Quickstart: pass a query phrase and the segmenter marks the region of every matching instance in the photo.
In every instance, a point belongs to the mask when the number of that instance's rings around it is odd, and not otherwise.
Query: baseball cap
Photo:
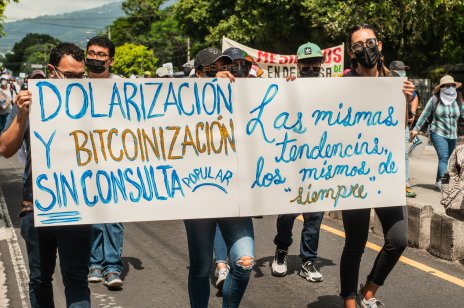
[[[411,68],[405,64],[403,61],[397,60],[396,61],[392,61],[389,66],[389,70],[396,70],[394,71],[403,70],[407,70]]]
[[[194,68],[197,69],[202,66],[210,65],[214,63],[216,61],[221,58],[224,58],[226,61],[225,65],[226,64],[230,64],[232,61],[231,57],[227,55],[222,54],[222,52],[218,49],[213,47],[209,47],[200,51],[196,56],[194,62]]]
[[[224,50],[223,54],[229,56],[232,60],[233,61],[238,59],[247,61],[245,53],[239,48],[235,47],[231,47],[225,50]]]
[[[33,70],[29,76],[29,79],[38,79],[45,78],[45,74],[42,70],[38,69],[37,70]]]
[[[324,57],[322,53],[322,51],[319,46],[313,43],[307,42],[299,47],[297,53],[297,59],[300,60],[310,58],[322,58]]]

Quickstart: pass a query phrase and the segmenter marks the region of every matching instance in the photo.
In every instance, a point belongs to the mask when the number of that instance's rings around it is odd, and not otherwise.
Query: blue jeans
[[[405,160],[406,178],[406,183],[408,186],[410,179],[410,172],[409,153],[409,147],[410,131],[408,125],[405,130]]]
[[[102,270],[104,276],[111,272],[117,273],[120,275],[123,268],[123,264],[121,256],[122,254],[124,228],[122,223],[110,223],[106,224],[96,224],[92,225],[92,238],[91,255],[89,268],[92,269],[97,268]]]
[[[436,178],[436,182],[439,182],[447,170],[448,166],[448,161],[450,156],[454,150],[456,146],[456,139],[449,139],[439,135],[433,132],[430,132],[430,137],[433,145],[437,153],[439,159],[437,173]]]
[[[34,227],[34,218],[32,212],[26,212],[21,219],[21,234],[26,243],[27,251],[29,262],[29,295],[32,308],[54,308],[52,277],[55,269],[57,252],[59,256],[62,277],[65,288],[65,294],[67,307],[78,308],[90,308],[90,291],[88,287],[87,275],[88,271],[88,264],[90,256],[91,225],[60,226],[50,227]]]
[[[216,263],[227,263],[228,258],[227,255],[227,247],[226,245],[220,229],[219,224],[216,224],[216,231],[214,239],[214,254]]]
[[[304,223],[301,235],[300,250],[300,256],[303,263],[307,261],[313,261],[317,258],[317,254],[320,230],[320,226],[323,218],[324,212],[312,212],[310,213],[303,213]],[[278,249],[282,249],[287,250],[292,243],[292,231],[295,219],[300,214],[286,214],[284,215],[279,215],[277,219],[277,235],[275,236],[274,243]]]
[[[249,256],[254,259],[254,237],[253,226],[251,217],[237,217],[235,218],[222,218],[187,220],[184,221],[186,229],[189,251],[189,257],[190,263],[188,284],[190,303],[192,308],[204,308],[208,307],[209,296],[210,290],[209,279],[213,254],[214,237],[216,232],[216,223],[220,228],[230,256],[230,270],[223,287],[223,307],[238,307],[245,291],[251,274],[252,266],[244,266],[240,263],[242,257]]]

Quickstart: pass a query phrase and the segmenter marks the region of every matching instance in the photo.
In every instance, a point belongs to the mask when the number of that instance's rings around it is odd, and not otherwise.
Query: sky
[[[27,18],[32,18],[43,15],[52,15],[81,10],[102,6],[102,5],[114,2],[120,2],[123,0],[20,0],[19,4],[13,2],[8,4],[4,14],[5,18],[5,22],[15,21]]]

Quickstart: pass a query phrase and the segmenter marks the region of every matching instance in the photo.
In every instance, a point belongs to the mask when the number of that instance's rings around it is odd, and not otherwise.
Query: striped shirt
[[[449,139],[457,139],[458,122],[459,118],[464,119],[464,104],[458,104],[456,100],[451,104],[447,106],[440,101],[437,105],[434,112],[433,119],[430,127],[430,131]],[[433,109],[433,105],[432,96],[427,103],[421,115],[416,124],[414,130],[419,131],[429,117]]]

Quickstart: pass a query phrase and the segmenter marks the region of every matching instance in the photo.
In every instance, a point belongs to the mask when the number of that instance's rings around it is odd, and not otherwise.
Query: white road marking
[[[20,299],[21,306],[25,308],[29,307],[28,300],[28,284],[29,278],[22,253],[18,241],[16,234],[11,221],[1,187],[0,188],[0,240],[5,240],[7,241],[12,263],[16,277]],[[6,293],[4,297],[6,299]],[[0,281],[1,283],[1,276]]]

